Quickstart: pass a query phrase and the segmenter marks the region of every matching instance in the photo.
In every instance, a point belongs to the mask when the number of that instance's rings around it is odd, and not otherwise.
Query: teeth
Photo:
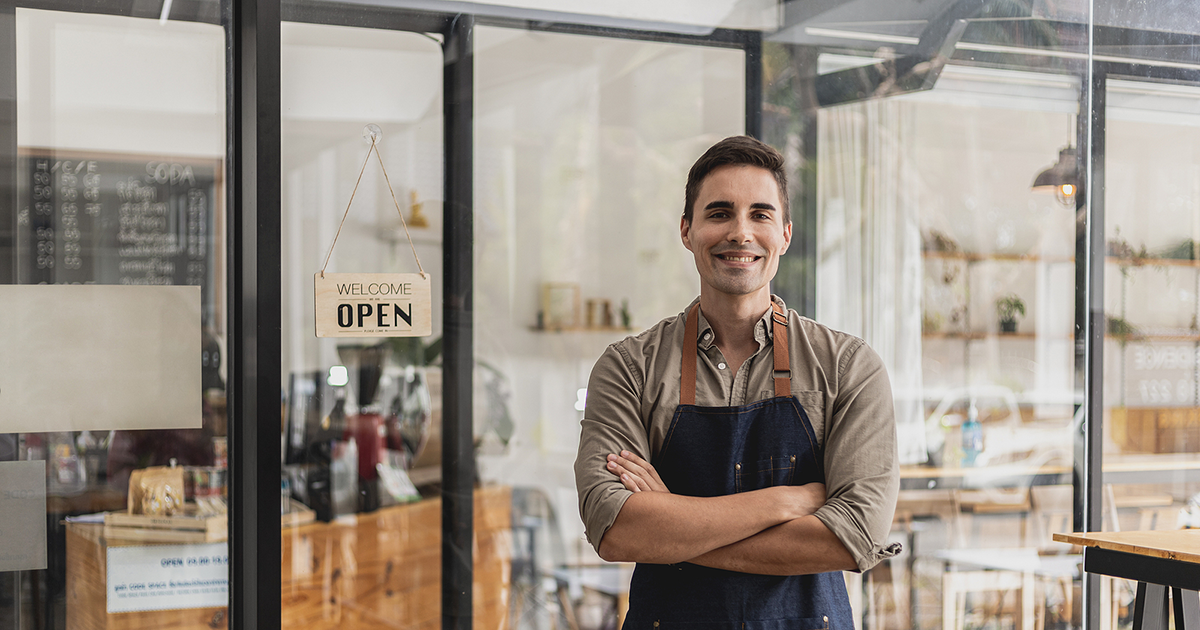
[[[744,263],[752,262],[756,258],[752,256],[748,257],[743,257],[723,256],[727,260],[737,262],[746,262]]]

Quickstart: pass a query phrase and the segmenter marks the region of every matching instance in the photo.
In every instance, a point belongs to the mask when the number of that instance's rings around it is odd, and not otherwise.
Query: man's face
[[[768,290],[768,284],[777,272],[779,258],[789,247],[792,225],[783,223],[783,210],[778,183],[769,170],[749,165],[726,165],[713,170],[702,182],[693,210],[692,222],[681,221],[681,235],[684,244],[694,255],[702,286],[702,293],[711,291],[732,296],[740,296]]]

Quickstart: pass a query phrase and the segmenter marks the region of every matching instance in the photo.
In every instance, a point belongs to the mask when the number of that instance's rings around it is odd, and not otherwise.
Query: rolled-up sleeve
[[[839,360],[836,397],[828,406],[828,418],[825,428],[824,462],[828,500],[815,514],[839,539],[855,559],[859,571],[865,571],[900,551],[899,545],[887,543],[899,491],[899,474],[893,399],[889,381],[883,362],[871,348],[859,340],[856,348],[848,349]]]
[[[598,553],[602,537],[615,520],[622,506],[631,494],[606,467],[607,454],[628,450],[650,461],[648,433],[639,413],[644,376],[627,354],[615,344],[608,347],[596,363],[589,379],[584,417],[582,421],[579,448],[574,467],[580,513],[588,540]]]

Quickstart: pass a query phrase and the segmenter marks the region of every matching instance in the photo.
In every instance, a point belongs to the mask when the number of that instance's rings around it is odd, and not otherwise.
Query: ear
[[[784,255],[790,246],[791,239],[792,235],[792,223],[788,222],[784,228],[784,245],[780,251],[780,255]]]
[[[681,217],[680,228],[681,239],[686,249],[693,252],[689,236],[690,230],[690,223],[686,217]]]

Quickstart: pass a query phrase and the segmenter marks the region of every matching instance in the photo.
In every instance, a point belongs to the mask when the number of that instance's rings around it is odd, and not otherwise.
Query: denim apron
[[[822,456],[810,420],[799,401],[791,395],[787,319],[781,308],[772,302],[775,398],[737,407],[701,407],[695,405],[695,381],[697,354],[698,304],[686,317],[680,401],[661,449],[651,462],[671,493],[702,497],[719,496],[777,485],[797,485],[824,481]],[[629,610],[622,630],[645,630],[702,627],[706,630],[853,630],[853,621],[843,577],[840,572],[792,576],[758,575],[714,569],[686,563],[670,565],[638,563],[631,580]]]

